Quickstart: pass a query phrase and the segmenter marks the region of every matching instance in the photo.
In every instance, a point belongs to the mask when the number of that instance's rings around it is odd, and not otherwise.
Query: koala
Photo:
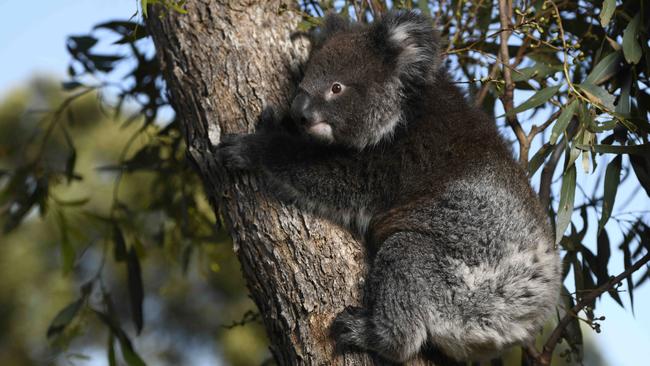
[[[281,128],[277,123],[252,134],[225,135],[216,150],[217,158],[229,169],[259,172],[282,200],[342,225],[368,244],[371,264],[365,285],[364,307],[344,309],[330,327],[339,351],[370,351],[391,362],[405,362],[431,346],[455,361],[484,360],[497,356],[505,348],[532,340],[557,304],[561,280],[560,262],[548,221],[525,175],[498,131],[494,120],[468,102],[441,63],[440,42],[430,19],[415,12],[392,12],[368,25],[351,23],[336,16],[328,16],[319,31],[286,121],[291,128]]]

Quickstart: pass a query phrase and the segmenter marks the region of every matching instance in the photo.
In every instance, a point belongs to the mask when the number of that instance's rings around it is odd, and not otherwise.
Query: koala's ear
[[[325,42],[335,34],[349,30],[351,26],[349,20],[343,16],[333,12],[330,12],[324,17],[321,25],[315,29],[312,35],[312,49],[320,48]]]
[[[440,65],[439,46],[439,39],[437,33],[433,28],[432,19],[412,11],[406,12],[389,12],[381,19],[374,23],[371,29],[371,34],[380,50],[390,57],[396,66],[396,71],[400,78],[405,78],[412,82],[430,80],[438,69]]]

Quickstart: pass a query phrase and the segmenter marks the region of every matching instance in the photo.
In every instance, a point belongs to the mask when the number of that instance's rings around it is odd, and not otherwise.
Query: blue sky
[[[0,97],[10,89],[24,84],[29,78],[36,74],[50,75],[64,79],[69,59],[65,47],[65,40],[68,35],[87,33],[95,24],[109,20],[129,18],[136,10],[137,0],[0,0],[0,13],[3,17],[0,26]],[[607,320],[602,323],[602,333],[598,334],[588,331],[611,365],[632,366],[647,364],[648,347],[650,346],[650,313],[645,309],[650,309],[650,286],[646,285],[635,292],[636,319],[628,310],[622,309],[606,296],[597,310],[598,315],[606,314]],[[620,241],[620,235],[611,235],[613,257],[609,272],[615,274],[622,271],[622,258],[615,245]],[[645,193],[641,191],[635,195],[631,203],[624,208],[625,211],[645,209],[650,208],[650,201]],[[578,179],[590,187],[600,180],[598,172],[588,176],[580,173]],[[623,192],[631,192],[635,184],[633,178]],[[609,222],[610,233],[616,232],[615,223]],[[617,198],[617,204],[623,204],[626,200],[624,195]],[[622,297],[627,305],[627,294],[623,292]],[[604,169],[606,164],[601,161],[599,169]],[[615,207],[614,213],[622,209]],[[590,236],[595,243],[593,232]],[[519,102],[525,97],[519,96]],[[580,198],[578,191],[575,196]]]

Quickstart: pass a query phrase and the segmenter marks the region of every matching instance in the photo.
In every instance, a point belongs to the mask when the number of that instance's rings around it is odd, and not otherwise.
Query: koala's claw
[[[354,350],[359,348],[363,343],[364,336],[367,320],[367,313],[365,309],[357,307],[346,307],[342,312],[338,314],[331,326],[331,334],[336,342],[336,351],[339,353],[343,353],[349,350]]]
[[[226,167],[231,169],[246,170],[251,169],[253,164],[247,153],[245,139],[246,135],[240,134],[229,134],[223,136],[220,143],[217,147],[216,154],[217,152],[217,160]]]

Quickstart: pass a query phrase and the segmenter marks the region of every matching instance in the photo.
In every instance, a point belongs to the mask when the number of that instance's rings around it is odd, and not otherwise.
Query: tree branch
[[[502,69],[505,83],[505,91],[501,98],[502,103],[506,114],[506,120],[508,124],[512,129],[516,136],[520,146],[519,163],[525,169],[528,163],[528,152],[530,147],[527,137],[518,120],[516,114],[508,114],[514,107],[514,91],[515,87],[510,68],[510,59],[508,47],[509,38],[512,33],[510,22],[512,9],[511,3],[507,0],[499,0],[499,16],[501,28],[505,31],[500,33],[500,58],[503,65]]]
[[[598,288],[590,292],[581,298],[577,305],[570,309],[564,317],[560,321],[548,339],[543,347],[542,353],[537,357],[536,364],[542,366],[550,365],[552,354],[557,344],[562,336],[565,329],[572,320],[580,311],[605,292],[608,291],[650,261],[650,251],[645,256],[627,269]]]

